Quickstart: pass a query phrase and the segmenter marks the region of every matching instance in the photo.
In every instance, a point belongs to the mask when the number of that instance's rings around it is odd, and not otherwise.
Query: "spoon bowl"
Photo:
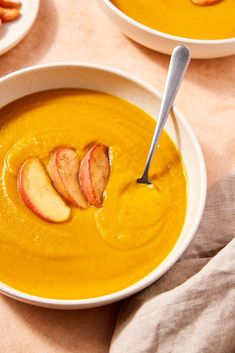
[[[142,184],[140,183],[150,185],[153,183],[149,180],[148,175],[144,175],[143,173],[142,177],[141,177],[137,179],[137,183]]]

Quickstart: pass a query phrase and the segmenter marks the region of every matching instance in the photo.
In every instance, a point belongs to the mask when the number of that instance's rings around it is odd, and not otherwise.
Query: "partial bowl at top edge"
[[[199,59],[205,59],[225,57],[235,54],[235,38],[212,40],[195,39],[177,36],[156,30],[142,24],[124,13],[120,10],[109,0],[97,0],[100,6],[103,11],[121,32],[131,39],[140,44],[153,50],[166,54],[171,55],[172,52],[175,46],[180,45],[185,45],[191,50],[192,58]]]

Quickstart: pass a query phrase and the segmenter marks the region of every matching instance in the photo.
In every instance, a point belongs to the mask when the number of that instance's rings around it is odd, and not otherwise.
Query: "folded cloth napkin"
[[[125,302],[121,308],[113,338],[111,344],[110,353],[235,353],[235,173],[218,183],[209,191],[203,219],[197,234],[186,252],[172,269],[150,287]]]

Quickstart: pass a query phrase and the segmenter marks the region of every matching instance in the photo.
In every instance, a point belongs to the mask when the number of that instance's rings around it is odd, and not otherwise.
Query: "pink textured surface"
[[[41,0],[40,12],[36,23],[31,31],[23,41],[14,49],[0,58],[0,76],[21,68],[41,63],[69,60],[85,61],[107,65],[124,70],[141,78],[160,89],[164,86],[169,57],[146,49],[134,43],[121,34],[100,11],[96,0]],[[9,353],[41,353],[68,352],[91,353],[103,353],[107,352],[115,321],[118,306],[114,305],[97,309],[72,312],[62,312],[36,308],[0,297],[0,352]],[[192,125],[202,145],[207,164],[209,183],[211,185],[232,170],[235,164],[234,142],[235,124],[235,110],[234,106],[235,90],[235,57],[204,61],[192,61],[188,73],[177,98],[177,104]]]

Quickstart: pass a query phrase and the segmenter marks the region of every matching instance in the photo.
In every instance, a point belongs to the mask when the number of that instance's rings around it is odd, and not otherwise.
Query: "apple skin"
[[[72,148],[62,147],[57,148],[51,156],[50,160],[48,164],[48,171],[51,178],[53,184],[58,193],[62,196],[65,201],[76,207],[83,209],[87,208],[87,204],[79,185],[78,179],[79,167],[80,167],[79,158],[76,152]]]
[[[23,164],[20,169],[18,173],[17,180],[17,185],[18,191],[22,200],[29,209],[36,215],[42,219],[49,222],[56,223],[61,223],[65,222],[70,218],[71,214],[71,210],[64,202],[54,189],[39,159],[37,158],[28,158]]]
[[[109,151],[108,147],[102,144],[95,144],[87,153],[81,162],[79,174],[79,180],[82,191],[90,205],[98,208],[102,207],[103,198],[103,194],[109,177],[110,172],[110,168],[108,151]]]

